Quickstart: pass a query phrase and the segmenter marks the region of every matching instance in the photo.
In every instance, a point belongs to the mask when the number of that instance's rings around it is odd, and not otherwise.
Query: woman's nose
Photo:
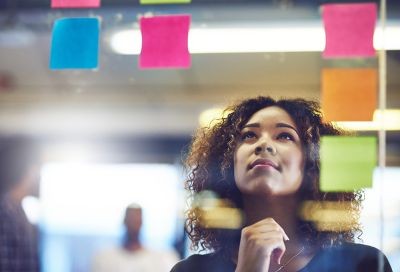
[[[258,155],[265,152],[269,154],[274,155],[276,154],[276,148],[270,143],[264,140],[257,145],[255,149],[255,153]]]

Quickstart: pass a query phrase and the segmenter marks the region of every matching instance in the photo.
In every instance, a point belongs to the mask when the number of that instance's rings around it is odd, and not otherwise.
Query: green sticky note
[[[140,0],[140,4],[182,4],[189,3],[192,1],[190,0]]]
[[[373,172],[377,159],[377,145],[375,137],[334,136],[325,136],[321,138],[320,155],[321,168],[320,181],[320,190],[324,192],[351,192],[363,188],[368,188],[372,187]]]

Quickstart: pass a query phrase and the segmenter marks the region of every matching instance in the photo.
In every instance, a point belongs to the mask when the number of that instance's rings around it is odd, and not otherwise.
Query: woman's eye
[[[281,133],[278,135],[278,139],[288,140],[290,141],[294,141],[294,137],[289,133]]]
[[[241,137],[240,137],[242,141],[254,138],[255,136],[256,138],[256,134],[255,133],[251,131],[247,131],[247,132],[242,133]]]

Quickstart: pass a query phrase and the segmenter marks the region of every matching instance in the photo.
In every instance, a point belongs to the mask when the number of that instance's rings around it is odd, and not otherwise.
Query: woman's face
[[[255,113],[244,126],[241,132],[234,155],[234,173],[236,185],[243,194],[258,195],[289,195],[294,193],[300,188],[303,177],[304,163],[304,157],[302,144],[295,123],[286,111],[276,106],[270,106],[262,109]]]

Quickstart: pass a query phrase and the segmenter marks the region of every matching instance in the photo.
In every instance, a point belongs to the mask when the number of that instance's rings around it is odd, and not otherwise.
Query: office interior
[[[183,258],[192,253],[183,231],[186,193],[184,187],[185,172],[182,164],[192,137],[201,124],[201,116],[207,111],[219,109],[241,98],[262,95],[293,98],[298,97],[321,101],[321,70],[331,67],[363,67],[376,69],[385,83],[376,87],[385,100],[381,109],[390,109],[400,115],[400,35],[400,6],[397,0],[370,1],[378,6],[376,29],[384,26],[394,31],[387,34],[388,48],[377,49],[375,57],[350,59],[327,59],[322,56],[323,46],[309,39],[310,48],[296,48],[291,39],[275,48],[241,48],[237,38],[252,30],[255,45],[265,39],[275,39],[271,30],[288,31],[286,35],[312,27],[322,30],[321,5],[332,3],[361,3],[366,1],[262,0],[194,0],[186,4],[142,4],[135,0],[103,0],[100,8],[63,9],[51,8],[49,0],[1,0],[0,5],[0,142],[13,137],[30,139],[38,143],[43,153],[43,161],[39,197],[26,197],[24,204],[29,220],[40,227],[42,270],[63,272],[90,271],[90,261],[97,250],[120,243],[124,208],[131,202],[138,202],[144,209],[144,223],[141,238],[146,246],[158,249],[171,249],[180,240],[184,239]],[[361,242],[380,248],[388,257],[394,271],[400,270],[400,124],[395,120],[392,128],[356,128],[358,135],[376,136],[385,150],[382,168],[385,174],[380,176],[378,161],[372,188],[365,189],[366,198],[361,216],[364,231]],[[116,35],[128,30],[139,32],[138,19],[143,16],[164,15],[169,14],[191,14],[191,29],[203,30],[207,38],[199,45],[192,44],[192,48],[204,46],[204,51],[191,53],[191,66],[186,69],[142,69],[138,67],[140,47],[140,40],[122,40],[119,46]],[[53,70],[48,67],[53,25],[56,20],[65,17],[100,17],[99,64],[95,69],[77,69]],[[222,48],[205,46],[219,41],[211,32],[217,30],[234,39]],[[385,18],[381,18],[382,1],[386,3]],[[307,42],[298,38],[298,43],[307,46]]]

